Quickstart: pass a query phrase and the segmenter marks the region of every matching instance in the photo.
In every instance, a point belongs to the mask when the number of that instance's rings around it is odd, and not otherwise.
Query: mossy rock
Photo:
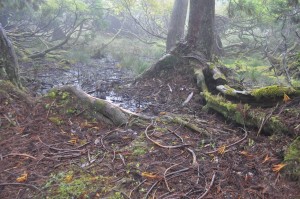
[[[284,161],[287,165],[285,168],[284,172],[286,176],[292,180],[299,181],[300,183],[300,136],[293,141],[286,151],[284,159]]]

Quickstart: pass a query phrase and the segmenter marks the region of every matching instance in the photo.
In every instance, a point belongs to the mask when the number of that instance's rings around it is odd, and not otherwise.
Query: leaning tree
[[[19,69],[18,60],[13,46],[11,42],[7,36],[5,31],[0,22],[0,48],[1,52],[0,57],[0,79],[7,79],[13,83],[15,85],[20,88],[21,88],[21,84],[19,74]]]

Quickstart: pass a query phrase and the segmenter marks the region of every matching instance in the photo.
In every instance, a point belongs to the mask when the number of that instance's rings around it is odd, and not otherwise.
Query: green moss
[[[112,188],[107,184],[111,179],[111,177],[95,176],[91,174],[85,173],[79,173],[75,171],[70,171],[68,172],[61,172],[57,174],[52,174],[49,179],[47,183],[45,184],[44,188],[48,190],[47,198],[51,199],[51,198],[55,199],[74,198],[89,198],[89,194],[98,191],[102,195],[106,194],[107,190]],[[101,187],[106,184],[106,188],[98,188]],[[69,176],[69,180],[65,180],[68,178]]]
[[[46,96],[53,99],[56,98],[57,94],[58,93],[54,90],[50,90],[52,91],[48,92]]]
[[[68,114],[72,114],[76,113],[77,110],[74,108],[70,108],[66,110],[67,115]]]
[[[284,160],[287,165],[285,169],[285,174],[292,179],[300,181],[300,136],[293,141],[286,151],[285,154]]]
[[[49,117],[49,120],[53,123],[57,125],[60,125],[64,123],[64,122],[61,118],[57,117]]]
[[[236,90],[227,85],[225,85],[226,90],[225,94],[227,95],[234,96],[237,94],[234,92]]]
[[[66,100],[68,98],[70,94],[68,92],[64,92],[61,94],[61,98],[62,100]]]
[[[95,110],[102,110],[106,107],[106,103],[101,101],[102,100],[96,100],[93,105]]]
[[[283,133],[288,131],[288,129],[285,125],[280,119],[278,116],[274,116],[270,118],[269,127],[266,128],[270,128],[268,129],[272,130],[276,133]]]
[[[293,94],[297,91],[296,90],[290,87],[286,87],[274,85],[273,86],[269,86],[257,89],[254,89],[251,93],[251,95],[255,97],[256,99],[267,98],[271,98],[282,97],[283,99],[284,93],[290,95],[288,94]]]
[[[220,112],[228,111],[231,112],[231,111],[235,111],[237,109],[237,105],[228,101],[224,98],[222,96],[216,95],[218,96],[213,95],[209,92],[205,91],[207,92],[203,92],[205,98],[208,104],[209,103],[213,105],[218,106],[221,108],[221,107],[225,110]]]

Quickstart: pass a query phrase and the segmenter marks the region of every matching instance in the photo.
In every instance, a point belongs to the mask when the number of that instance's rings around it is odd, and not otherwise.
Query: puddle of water
[[[44,71],[39,74],[35,75],[36,81],[40,83],[40,87],[37,91],[37,93],[44,95],[52,88],[56,86],[70,85],[74,85],[95,97],[101,98],[113,103],[114,104],[123,108],[128,109],[131,111],[135,111],[139,108],[143,109],[147,107],[149,103],[143,102],[141,103],[134,100],[129,97],[125,97],[120,95],[114,91],[115,86],[121,86],[125,84],[125,79],[131,78],[132,74],[119,68],[115,67],[115,61],[107,61],[107,59],[102,59],[100,60],[92,60],[91,64],[87,65],[81,64],[75,64],[70,70],[52,69],[46,72]]]

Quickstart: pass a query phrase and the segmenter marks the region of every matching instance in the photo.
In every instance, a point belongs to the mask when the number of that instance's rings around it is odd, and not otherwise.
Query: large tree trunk
[[[7,79],[13,83],[15,85],[20,88],[22,87],[21,84],[19,76],[19,67],[17,57],[15,52],[13,46],[7,36],[4,29],[3,30],[2,26],[0,22],[0,51],[1,49],[0,58],[0,68],[4,74],[1,74],[1,70],[0,72],[1,76],[5,79]]]
[[[168,53],[171,49],[171,48],[175,46],[177,42],[184,38],[184,33],[186,17],[188,4],[188,0],[175,0],[169,26],[166,45],[166,50]]]
[[[189,26],[186,40],[191,48],[195,51],[203,53],[206,59],[211,60],[212,58],[214,42],[214,30],[215,8],[215,0],[191,0],[190,5]]]

